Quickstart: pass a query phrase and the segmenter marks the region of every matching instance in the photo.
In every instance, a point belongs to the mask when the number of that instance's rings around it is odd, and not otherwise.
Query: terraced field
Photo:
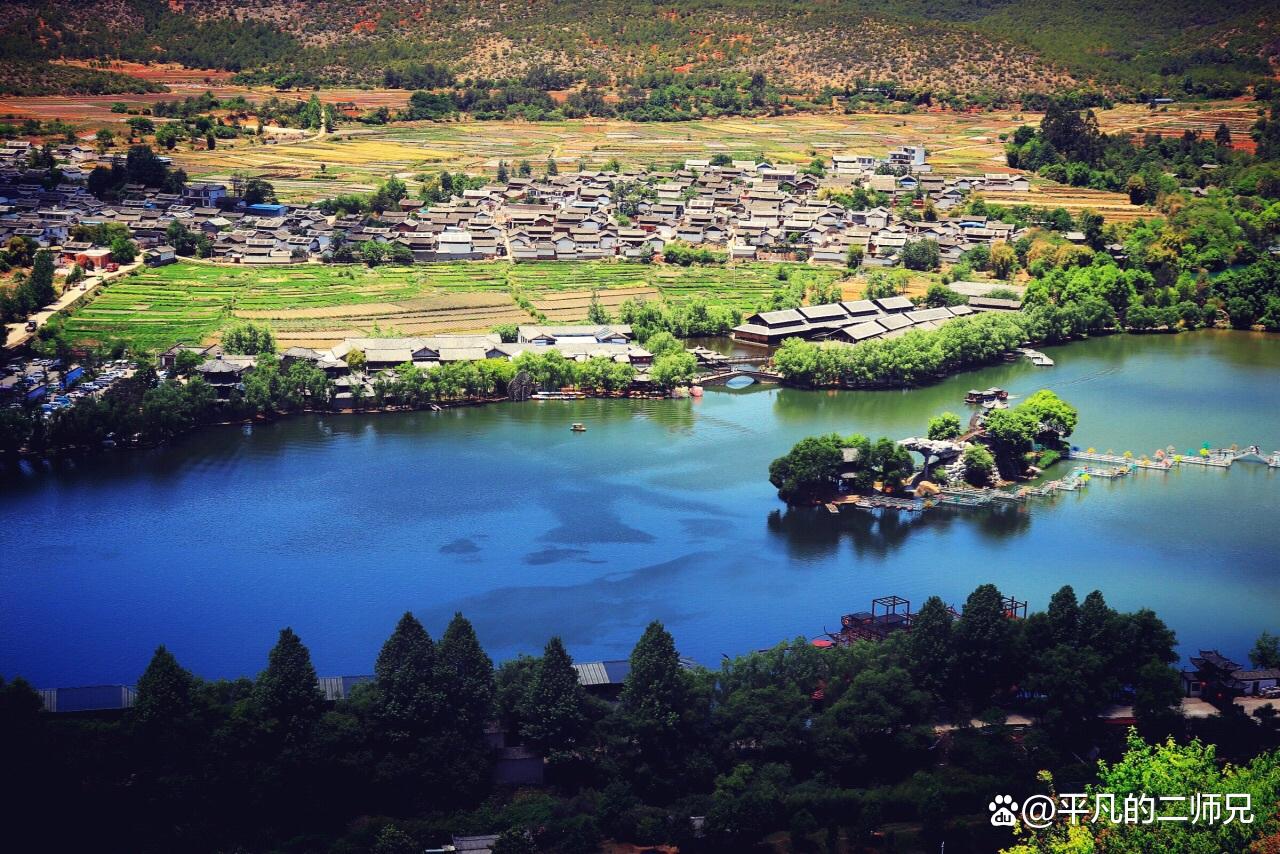
[[[421,334],[487,330],[498,324],[532,322],[529,305],[552,322],[584,321],[593,293],[610,313],[631,297],[676,302],[700,297],[750,313],[765,303],[775,286],[780,265],[766,264],[681,268],[602,261],[526,264],[465,262],[374,268],[309,265],[250,268],[187,262],[141,271],[114,284],[68,319],[65,329],[74,340],[90,342],[119,338],[142,350],[164,349],[176,342],[214,342],[223,328],[238,320],[253,320],[271,325],[281,346],[328,346],[345,337],[378,332],[389,334]],[[843,275],[838,269],[792,267],[792,275],[826,283]],[[848,296],[860,296],[861,284],[847,288]]]
[[[984,193],[983,197],[988,201],[1003,205],[1028,205],[1046,208],[1063,208],[1074,216],[1087,209],[1102,215],[1109,222],[1128,222],[1143,218],[1150,219],[1155,215],[1151,209],[1131,204],[1127,195],[1123,193],[1062,185],[1036,180],[1029,193]]]
[[[445,169],[493,175],[500,159],[513,163],[527,158],[539,173],[548,156],[556,158],[562,169],[574,169],[581,158],[597,169],[615,157],[627,167],[658,165],[665,168],[689,158],[705,158],[721,152],[737,158],[764,157],[777,162],[803,164],[818,155],[853,152],[881,155],[905,143],[924,143],[937,170],[944,174],[970,174],[1005,170],[1000,136],[1024,122],[1037,123],[1040,116],[1005,111],[982,114],[947,113],[885,114],[824,114],[752,119],[731,118],[677,123],[638,123],[598,120],[551,122],[461,122],[397,124],[379,128],[345,128],[322,138],[263,145],[249,139],[230,142],[212,151],[174,151],[175,160],[195,179],[227,180],[233,172],[268,177],[283,201],[298,202],[341,193],[367,191],[393,173],[404,178]]]

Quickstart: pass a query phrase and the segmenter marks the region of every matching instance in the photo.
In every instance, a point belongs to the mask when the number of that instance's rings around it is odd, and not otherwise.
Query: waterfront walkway
[[[1034,498],[1051,497],[1060,493],[1080,491],[1093,478],[1112,479],[1126,477],[1136,469],[1166,471],[1182,465],[1221,468],[1228,468],[1237,462],[1253,462],[1280,469],[1280,451],[1265,453],[1258,446],[1236,447],[1228,449],[1204,449],[1200,453],[1183,455],[1168,451],[1157,452],[1153,458],[1071,449],[1066,458],[1080,462],[1066,476],[1034,485],[1027,485],[1011,488],[952,486],[942,487],[936,495],[916,498],[881,496],[846,496],[825,504],[826,510],[834,515],[847,505],[859,509],[888,509],[918,512],[938,506],[971,507],[989,507],[1022,504]]]
[[[1166,470],[1182,465],[1188,465],[1227,468],[1237,461],[1263,463],[1271,468],[1280,468],[1280,451],[1265,453],[1258,446],[1254,445],[1242,449],[1235,447],[1224,449],[1204,448],[1195,453],[1179,454],[1171,446],[1148,457],[1135,458],[1130,452],[1120,455],[1109,452],[1100,453],[1091,449],[1082,451],[1072,447],[1068,455],[1070,459],[1101,462],[1147,469]]]

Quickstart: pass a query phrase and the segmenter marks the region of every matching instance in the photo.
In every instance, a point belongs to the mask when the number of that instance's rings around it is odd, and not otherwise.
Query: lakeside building
[[[565,359],[581,362],[600,357],[635,366],[641,372],[653,363],[653,354],[633,342],[630,327],[625,325],[521,326],[523,341],[503,342],[498,334],[446,334],[398,337],[348,337],[326,351],[294,346],[280,354],[281,367],[285,369],[294,361],[306,361],[320,368],[336,384],[335,403],[340,406],[356,397],[358,391],[371,396],[374,379],[407,363],[421,370],[434,370],[443,363],[504,359],[513,360],[525,352],[559,352]],[[172,369],[180,352],[189,351],[208,356],[195,371],[215,388],[219,399],[228,399],[256,364],[256,357],[227,355],[217,345],[205,348],[177,344],[159,355],[158,364],[163,369]],[[353,372],[347,361],[352,352],[359,350],[364,356],[364,368]]]
[[[1184,694],[1188,697],[1200,697],[1213,702],[1229,702],[1237,697],[1261,695],[1262,691],[1280,686],[1280,668],[1248,668],[1224,656],[1217,650],[1200,650],[1198,655],[1190,658],[1192,668],[1181,672]]]
[[[1013,301],[973,297],[968,305],[918,309],[908,298],[896,296],[871,300],[848,301],[757,313],[732,330],[732,338],[745,343],[775,346],[792,337],[827,340],[850,344],[880,338],[896,337],[912,329],[931,330],[952,319],[988,310],[1016,310],[1021,303]]]

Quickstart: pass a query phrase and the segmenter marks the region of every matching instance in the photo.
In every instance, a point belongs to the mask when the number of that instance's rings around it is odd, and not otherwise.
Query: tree
[[[366,354],[359,347],[354,347],[345,355],[345,361],[351,372],[356,373],[363,371],[366,364]]]
[[[1221,147],[1230,148],[1232,144],[1232,137],[1229,127],[1224,123],[1220,123],[1214,134],[1214,139],[1216,144]]]
[[[241,196],[246,205],[252,205],[276,202],[276,196],[273,185],[259,177],[252,177],[245,181]]]
[[[951,678],[954,665],[953,624],[953,614],[940,597],[932,596],[924,604],[912,620],[912,629],[908,637],[908,655],[912,665],[911,672],[916,676],[917,684],[921,689],[929,692],[937,702],[948,703],[952,697],[953,685]]]
[[[540,850],[527,830],[523,828],[512,828],[501,833],[495,841],[492,850],[492,854],[539,854]]]
[[[889,438],[881,437],[871,446],[870,454],[866,457],[868,470],[875,480],[880,482],[886,492],[894,492],[914,471],[914,462],[909,451]]]
[[[1073,589],[1070,585],[1065,585],[1051,596],[1046,614],[1053,643],[1071,645],[1076,643],[1079,631],[1079,605]]]
[[[114,145],[115,135],[112,131],[106,128],[98,129],[95,137],[98,153],[104,153]]]
[[[1249,660],[1254,667],[1260,669],[1269,669],[1280,668],[1280,636],[1264,631],[1257,639],[1249,654]]]
[[[1179,734],[1181,727],[1181,714],[1180,701],[1183,695],[1181,676],[1176,669],[1163,662],[1153,658],[1139,669],[1134,687],[1133,711],[1138,729],[1146,737],[1160,739]]]
[[[1017,266],[1017,253],[1007,242],[999,242],[991,246],[988,265],[992,274],[999,279],[1008,279]]]
[[[996,692],[1011,686],[1012,623],[1005,613],[1001,594],[993,584],[983,584],[971,593],[954,628],[954,642],[958,683],[972,710],[987,707]]]
[[[130,129],[131,137],[141,138],[146,135],[155,133],[156,127],[154,123],[150,118],[140,116],[136,116],[128,119],[126,123]]]
[[[944,412],[929,420],[927,438],[934,440],[949,440],[960,436],[962,432],[962,426],[960,418],[952,412]]]
[[[388,824],[379,831],[372,849],[372,854],[418,854],[423,849],[409,834],[392,824]]]
[[[36,252],[32,264],[32,270],[22,288],[29,296],[32,308],[39,308],[53,302],[56,296],[53,284],[54,267],[53,254],[48,250],[41,250]]]
[[[1041,430],[1053,432],[1060,440],[1070,437],[1078,423],[1078,411],[1051,391],[1042,389],[1031,395],[1017,407],[1035,418]]]
[[[1071,823],[1059,821],[1039,830],[1022,825],[1017,832],[1021,844],[1005,850],[1004,854],[1084,854],[1095,851],[1113,854],[1144,854],[1148,852],[1249,852],[1251,841],[1275,833],[1280,822],[1271,806],[1280,800],[1280,756],[1273,752],[1260,754],[1247,765],[1237,767],[1219,762],[1215,747],[1196,740],[1182,745],[1172,739],[1151,746],[1130,730],[1127,750],[1118,762],[1098,762],[1097,783],[1086,788],[1086,802],[1091,805],[1108,796],[1119,806],[1129,797],[1150,797],[1157,805],[1157,815],[1190,815],[1192,811],[1159,807],[1167,799],[1171,804],[1208,795],[1222,803],[1227,795],[1248,796],[1252,807],[1252,821],[1156,821],[1151,823],[1113,821]],[[1041,775],[1052,791],[1052,776]]]
[[[1013,466],[1015,461],[1023,454],[1030,451],[1039,428],[1039,422],[1032,412],[1020,406],[1010,409],[993,411],[987,417],[984,428],[996,454]]]
[[[904,267],[910,270],[923,271],[931,271],[939,269],[941,265],[940,247],[937,241],[932,239],[924,239],[922,240],[906,242],[901,252],[901,259]]]
[[[228,328],[222,335],[222,345],[228,353],[250,355],[276,353],[276,343],[274,334],[268,326],[247,321]]]
[[[571,659],[559,637],[553,637],[547,644],[537,668],[528,698],[527,718],[521,729],[522,736],[543,753],[551,764],[564,763],[581,746],[587,730],[586,697]]]
[[[652,382],[660,388],[668,390],[691,381],[697,370],[696,358],[692,354],[683,351],[676,353],[669,353],[663,356],[655,358],[649,372]]]
[[[444,684],[449,685],[451,714],[456,724],[463,733],[480,734],[493,712],[494,704],[494,681],[492,661],[480,646],[472,625],[461,613],[456,613],[448,625],[437,648],[440,674]]]
[[[650,352],[655,358],[672,353],[684,352],[684,348],[677,338],[669,332],[661,331],[653,334],[644,339],[644,348]]]
[[[500,160],[497,168],[496,179],[498,183],[505,184],[509,182],[510,178],[508,167],[505,160]]]
[[[587,322],[594,324],[606,324],[611,320],[608,311],[601,305],[597,292],[593,290],[591,296],[590,302],[587,314]]]
[[[158,647],[136,686],[137,694],[135,704],[128,714],[135,726],[149,739],[159,740],[182,735],[193,711],[193,695],[196,683],[191,673],[180,666],[175,657],[162,645]]]
[[[374,667],[376,694],[375,706],[380,724],[385,734],[394,741],[423,735],[437,725],[440,712],[445,700],[438,680],[435,645],[423,626],[410,612],[406,611],[381,649]]]
[[[990,484],[991,476],[995,469],[995,460],[991,453],[984,446],[977,444],[971,444],[964,451],[962,457],[965,480],[974,486],[985,486]]]
[[[136,243],[129,239],[124,237],[117,237],[110,242],[110,250],[112,261],[119,264],[130,264],[136,259],[139,250]]]
[[[180,125],[172,123],[166,123],[158,128],[155,133],[155,140],[157,144],[162,146],[167,150],[173,150],[177,144],[183,137],[183,132]]]
[[[801,440],[785,455],[774,460],[769,466],[769,481],[778,491],[778,496],[788,503],[799,503],[821,497],[836,490],[843,464],[845,441],[835,433],[823,436],[809,437]]]
[[[269,653],[267,669],[256,680],[253,692],[253,703],[264,731],[271,739],[288,746],[298,746],[306,740],[322,714],[324,701],[319,689],[316,672],[312,664],[309,651],[290,627],[281,630],[277,643]]]
[[[197,236],[187,228],[181,220],[175,219],[166,227],[165,236],[166,242],[175,249],[176,254],[186,256],[194,254],[197,246]]]
[[[558,165],[554,157],[549,155],[546,161],[546,175],[549,177],[559,175]]]
[[[671,635],[659,621],[653,621],[647,627],[630,655],[630,669],[620,697],[619,710],[635,751],[636,776],[631,779],[642,780],[659,788],[668,784],[686,759],[684,752],[686,741],[682,718],[689,705],[691,690],[687,674],[682,667]]]

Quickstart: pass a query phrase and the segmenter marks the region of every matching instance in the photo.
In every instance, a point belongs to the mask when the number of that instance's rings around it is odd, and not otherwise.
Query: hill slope
[[[804,91],[889,81],[910,89],[960,93],[1046,91],[1084,84],[1117,93],[1177,89],[1222,94],[1275,71],[1270,63],[1280,51],[1280,0],[1163,0],[684,0],[678,3],[637,0],[275,0],[106,0],[90,5],[18,0],[0,27],[2,57],[164,59],[252,73],[255,79],[295,83],[382,83],[385,73],[427,62],[445,64],[460,78],[515,77],[541,66],[609,79],[672,71],[765,71],[773,81]]]

